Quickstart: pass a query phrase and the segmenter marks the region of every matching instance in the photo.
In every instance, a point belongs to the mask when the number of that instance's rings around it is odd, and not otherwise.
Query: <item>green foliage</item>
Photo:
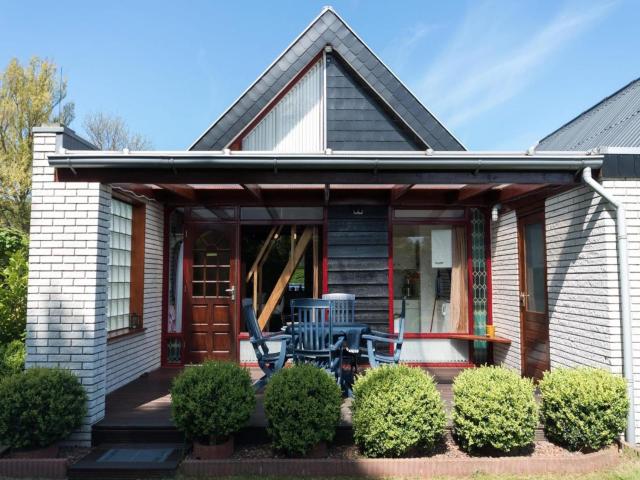
[[[358,377],[354,385],[353,416],[354,439],[368,457],[396,457],[406,455],[420,449],[431,450],[443,435],[446,422],[443,403],[433,378],[419,368],[398,365],[380,367]]]
[[[5,345],[0,344],[0,379],[9,375],[20,373],[24,368],[26,354],[26,350],[24,342],[20,340],[15,340]]]
[[[0,271],[7,267],[11,256],[18,251],[27,252],[28,244],[28,236],[21,231],[9,228],[0,228]]]
[[[341,392],[333,377],[313,365],[305,364],[282,370],[272,377],[265,390],[264,405],[268,423],[268,432],[272,438],[274,447],[290,455],[303,455],[320,442],[328,442],[332,440],[339,422],[342,399]]]
[[[574,369],[559,369],[546,373],[539,385],[542,396],[542,407],[541,411],[547,437],[573,450],[596,450],[611,444],[626,427],[626,418],[629,406],[625,379],[600,369],[582,367]]]
[[[54,368],[31,368],[22,373],[10,376],[0,380],[0,444],[8,445],[14,448],[40,448],[48,446],[57,441],[65,438],[80,426],[87,409],[87,399],[84,389],[75,375],[65,370]]]
[[[27,290],[28,278],[28,268],[27,255],[24,250],[18,250],[9,257],[8,264],[1,272],[0,287],[0,344],[5,344],[15,340],[23,339],[26,325]]]
[[[187,368],[174,379],[171,389],[172,414],[177,427],[185,433],[187,437],[205,444],[214,444],[223,442],[232,434],[240,429],[249,419],[255,407],[255,396],[248,370],[229,362],[209,361],[200,366]]]
[[[452,416],[454,435],[462,448],[467,451],[476,451],[484,449],[491,449],[507,453],[530,445],[534,440],[535,429],[538,422],[538,409],[534,397],[534,386],[532,381],[521,377],[514,371],[499,367],[481,367],[464,371],[456,377],[453,387],[454,401]]]
[[[11,59],[4,72],[0,72],[0,223],[28,233],[30,206],[32,151],[32,127],[54,122],[68,125],[73,118],[73,103],[62,104],[66,95],[66,81],[56,78],[56,66],[48,61],[33,57],[27,65],[21,65],[17,59]]]

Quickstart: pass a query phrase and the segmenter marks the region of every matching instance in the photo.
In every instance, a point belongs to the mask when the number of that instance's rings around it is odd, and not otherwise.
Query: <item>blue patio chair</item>
[[[288,334],[277,333],[264,336],[259,326],[252,304],[248,304],[243,301],[244,305],[242,309],[243,316],[247,330],[250,336],[249,340],[254,350],[259,366],[264,374],[254,385],[254,389],[258,390],[264,386],[273,374],[282,369],[287,359],[291,357],[292,353],[291,342],[292,336]],[[278,352],[270,352],[267,343],[268,341],[275,342],[280,341],[280,348]]]
[[[306,299],[295,299],[291,301],[291,313],[293,340],[293,356],[295,362],[307,362],[312,363],[334,374],[339,384],[342,384],[342,350],[344,337],[333,339],[331,301],[322,299]]]
[[[355,294],[339,293],[331,293],[327,294],[323,294],[321,299],[330,300],[332,304],[331,308],[332,312],[332,320],[334,324],[343,323],[351,323],[355,322]]]
[[[400,358],[404,335],[405,311],[405,301],[403,298],[401,312],[398,322],[398,334],[372,331],[370,334],[365,334],[361,337],[367,342],[366,353],[371,367],[376,368],[381,364],[397,364]],[[384,345],[387,346],[386,352],[378,348]],[[388,353],[389,347],[393,347],[393,354]]]

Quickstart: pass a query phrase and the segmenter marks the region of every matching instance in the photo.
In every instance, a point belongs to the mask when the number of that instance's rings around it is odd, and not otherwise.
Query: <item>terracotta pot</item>
[[[326,458],[328,455],[328,447],[326,442],[320,442],[315,445],[311,449],[306,455],[305,457],[315,459],[322,458]]]
[[[195,441],[193,447],[193,454],[195,458],[205,460],[226,459],[231,457],[234,451],[234,440],[231,435],[228,440],[221,444],[205,445]]]
[[[54,444],[50,446],[42,448],[34,449],[20,449],[12,450],[11,455],[13,458],[34,459],[53,458],[57,458],[59,450],[58,446]]]

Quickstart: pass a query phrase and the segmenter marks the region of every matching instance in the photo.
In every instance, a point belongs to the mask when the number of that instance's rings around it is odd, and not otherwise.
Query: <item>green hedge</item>
[[[384,366],[368,371],[357,379],[354,386],[353,413],[353,425],[355,442],[368,457],[397,457],[416,452],[418,449],[429,450],[433,448],[443,435],[446,422],[443,403],[433,378],[419,368],[399,365],[395,366]]]
[[[87,400],[85,391],[76,376],[66,370],[45,368],[32,368],[24,372],[6,377],[0,381],[0,444],[8,445],[14,448],[38,448],[45,447],[65,438],[80,426],[87,410]]]
[[[531,380],[522,378],[514,371],[499,367],[481,367],[464,371],[455,378],[453,387],[454,401],[452,417],[454,435],[460,446],[467,451],[475,451],[486,449],[508,452],[533,444],[536,427],[538,423],[538,411],[534,396],[534,386]]]
[[[9,343],[4,345],[0,345],[0,379],[4,377],[18,373],[24,370],[24,368],[26,353],[25,343],[21,340],[14,340]]]
[[[574,369],[560,369],[545,373],[540,385],[542,397],[542,415],[546,434],[548,438],[573,450],[596,450],[611,444],[625,428],[629,404],[625,379],[603,370],[583,367]]]
[[[270,380],[265,390],[264,405],[268,423],[268,432],[271,436],[274,448],[290,455],[305,455],[318,443],[332,441],[340,419],[340,409],[342,401],[341,391],[334,378],[324,371],[312,365],[304,364],[284,369],[274,375]]]
[[[177,427],[190,439],[205,444],[221,443],[247,423],[255,407],[255,396],[248,370],[230,362],[208,361],[201,365],[187,368],[174,379],[171,389],[172,415]]]

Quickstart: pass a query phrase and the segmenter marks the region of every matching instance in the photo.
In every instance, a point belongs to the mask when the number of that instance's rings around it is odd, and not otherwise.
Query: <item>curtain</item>
[[[451,288],[451,297],[450,312],[451,324],[454,332],[459,333],[467,333],[469,322],[468,289],[467,250],[466,241],[466,230],[464,226],[456,226],[453,230],[452,263]]]

